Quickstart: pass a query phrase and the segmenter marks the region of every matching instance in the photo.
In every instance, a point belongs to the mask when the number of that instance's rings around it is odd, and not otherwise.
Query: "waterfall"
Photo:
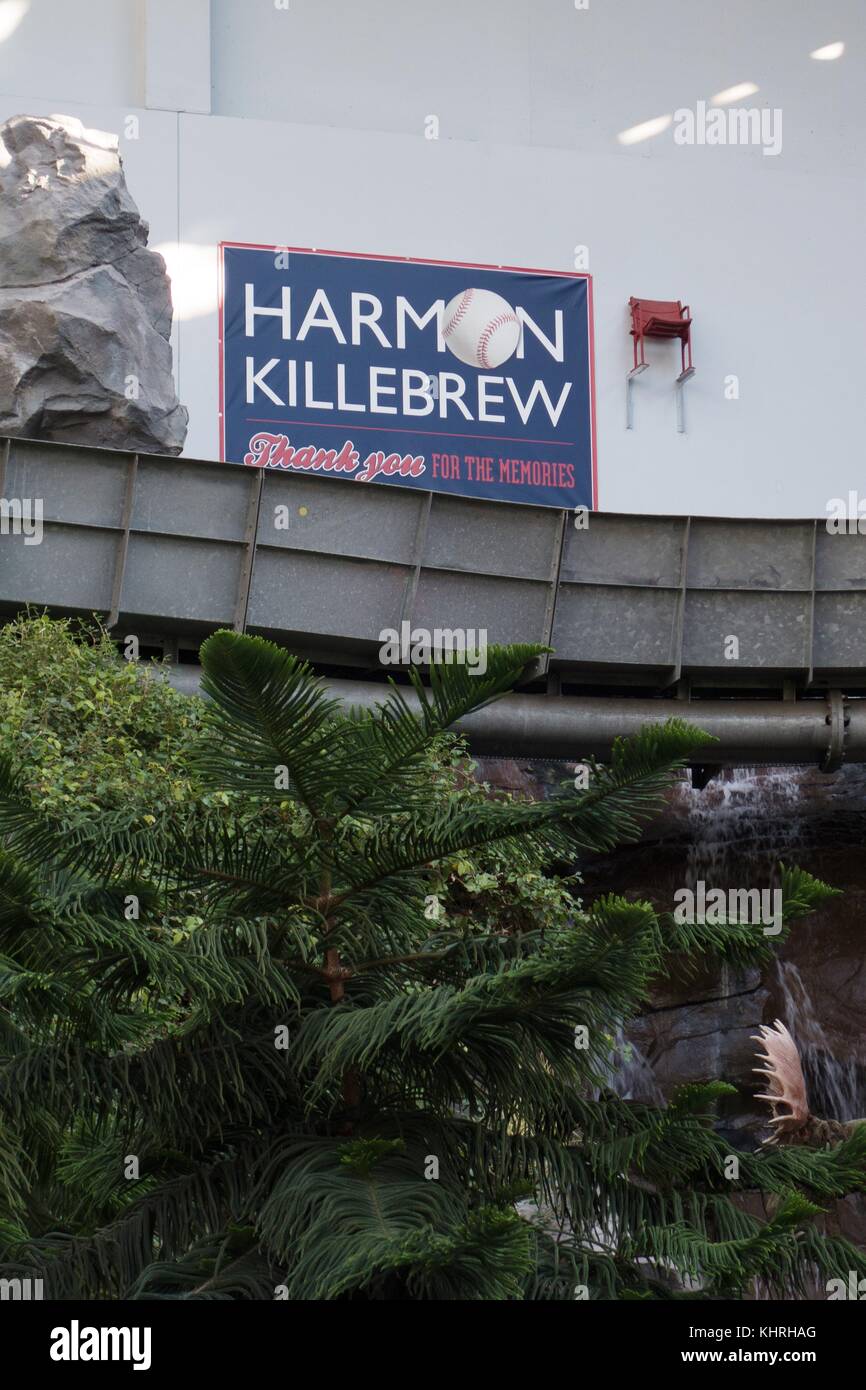
[[[701,791],[684,780],[678,784],[678,797],[687,810],[689,837],[685,887],[693,888],[701,878],[709,887],[764,887],[779,860],[791,862],[802,839],[802,827],[798,813],[800,796],[799,768],[769,766],[724,769]]]
[[[689,837],[685,886],[693,887],[701,878],[709,887],[763,887],[773,879],[779,862],[797,864],[801,850],[809,849],[800,810],[800,769],[793,767],[729,768],[700,792],[682,780],[677,793],[687,812]],[[796,1043],[802,1059],[811,1109],[817,1114],[842,1120],[866,1116],[866,1055],[839,1060],[818,1014],[801,970],[791,961],[776,957],[767,982],[780,1000],[779,1012]],[[722,995],[731,989],[726,967],[722,969]]]
[[[724,768],[704,789],[695,788],[684,776],[677,785],[675,800],[686,819],[687,848],[683,887],[694,890],[700,881],[710,889],[761,889],[778,885],[778,862],[795,862],[797,849],[803,838],[799,811],[800,789],[798,768],[764,766]],[[744,991],[748,974],[723,961],[718,969],[718,993],[721,1001]],[[724,1075],[723,1037],[721,1029],[703,1045],[715,1053],[714,1075]]]
[[[608,1074],[605,1079],[610,1089],[623,1099],[663,1105],[664,1096],[657,1082],[651,1065],[638,1046],[626,1036],[625,1031],[620,1024],[616,1031],[608,1061]]]
[[[834,1058],[832,1046],[816,1013],[806,984],[797,965],[778,959],[775,969],[783,1005],[782,1018],[795,1041],[802,1061],[810,1107],[815,1114],[840,1120],[860,1118],[866,1115],[866,1083],[863,1065],[852,1057],[842,1061]]]

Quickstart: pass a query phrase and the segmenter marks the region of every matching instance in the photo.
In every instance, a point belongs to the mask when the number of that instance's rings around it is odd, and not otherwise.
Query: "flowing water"
[[[794,863],[802,834],[797,812],[800,793],[797,770],[785,767],[723,769],[702,791],[694,788],[688,775],[676,784],[675,799],[686,818],[687,855],[683,886],[693,890],[701,880],[710,888],[745,888],[769,886],[780,860]],[[616,1036],[611,1059],[610,1085],[622,1098],[661,1103],[663,1098],[649,1061],[635,1043],[620,1033]],[[728,963],[722,963],[718,985],[720,1006],[738,988]],[[721,1030],[715,1040],[716,1060],[715,1075],[722,1075]]]
[[[778,865],[795,865],[808,857],[811,848],[809,819],[801,787],[803,770],[796,767],[771,766],[726,768],[703,789],[694,788],[687,773],[676,786],[674,808],[684,820],[685,862],[680,883],[693,890],[701,880],[707,889],[761,889],[778,886]],[[800,1050],[812,1112],[841,1120],[866,1116],[866,1042],[861,1056],[849,1046],[841,1059],[819,1014],[827,1012],[826,987],[819,1011],[810,992],[810,969],[800,960],[799,966],[780,952],[763,978],[774,1000],[773,1016],[782,1016]],[[634,1040],[619,1031],[614,1040],[607,1084],[623,1098],[662,1104],[662,1094],[651,1063]],[[716,1033],[702,1038],[702,1067],[705,1075],[726,1076],[724,1028],[720,1026]],[[718,996],[718,1018],[723,1023],[727,1000],[752,986],[726,964],[721,966],[712,993]]]
[[[782,1019],[796,1043],[803,1067],[810,1107],[813,1113],[842,1120],[866,1117],[866,1086],[863,1066],[852,1056],[843,1061],[834,1058],[832,1045],[814,1008],[807,985],[798,967],[790,961],[778,960],[775,966],[780,995],[783,1001]]]
[[[664,1105],[664,1097],[656,1079],[651,1065],[637,1045],[626,1037],[624,1029],[618,1026],[609,1059],[608,1086],[623,1099]]]
[[[678,796],[687,809],[689,842],[685,886],[692,888],[701,879],[710,887],[742,887],[765,886],[778,861],[794,862],[803,837],[799,812],[800,784],[796,767],[741,767],[722,770],[703,790],[697,790],[684,780],[678,784]]]
[[[857,960],[841,972],[833,953],[851,953],[846,938],[824,938],[806,922],[777,953],[759,984],[754,971],[741,973],[724,966],[692,1004],[684,997],[685,1016],[677,1017],[677,1004],[670,1005],[670,1033],[639,1032],[642,1041],[650,1037],[646,1056],[629,1036],[617,1032],[612,1051],[610,1085],[622,1098],[664,1104],[650,1058],[668,1058],[664,1089],[692,1079],[688,1068],[698,1064],[702,1075],[735,1080],[744,1100],[757,1080],[748,1069],[757,1064],[734,1024],[733,1052],[729,1019],[732,1013],[747,1022],[741,997],[755,989],[753,1033],[760,1019],[782,1018],[799,1047],[812,1113],[841,1120],[866,1117],[866,1044],[851,1036],[850,1024],[840,1035],[831,981],[845,980],[839,1011],[856,1018]],[[637,894],[664,899],[670,890],[672,862],[675,886],[750,890],[778,887],[778,865],[814,867],[815,841],[814,799],[824,797],[830,806],[834,788],[816,790],[803,769],[794,767],[738,767],[724,770],[703,789],[693,787],[688,774],[678,783],[674,797],[673,861],[663,861],[656,876],[654,863],[644,860],[628,887]],[[679,1074],[672,1074],[669,1058],[678,1036],[688,1038],[690,1025],[695,1028],[695,1055],[679,1046]],[[844,1203],[836,1211],[842,1232],[859,1243],[860,1228]],[[745,1131],[758,1140],[754,1111],[745,1108]],[[703,1010],[711,997],[717,998],[710,1015],[695,1013],[690,1024],[688,1009]],[[770,1289],[757,1280],[752,1297],[770,1297]],[[824,1298],[826,1291],[816,1282],[813,1297]],[[846,885],[862,893],[858,878]],[[731,1059],[739,1070],[731,1077]],[[736,1127],[742,1119],[727,1117]]]
[[[764,887],[774,881],[779,863],[795,865],[808,844],[801,813],[801,769],[788,767],[728,768],[700,792],[684,781],[679,784],[678,795],[687,810],[689,842],[685,885],[693,889],[700,879],[709,887],[734,888]],[[801,1056],[812,1110],[817,1114],[843,1120],[866,1115],[866,1055],[859,1061],[852,1057],[838,1060],[809,993],[809,983],[796,964],[777,956],[768,981],[781,1003],[781,1018],[793,1036]],[[728,992],[727,967],[722,970],[722,993]]]

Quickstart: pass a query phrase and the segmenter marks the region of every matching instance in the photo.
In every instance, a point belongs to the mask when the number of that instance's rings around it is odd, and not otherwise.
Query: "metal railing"
[[[186,634],[191,643],[222,625],[266,634],[326,664],[365,668],[375,663],[382,630],[407,623],[429,631],[441,627],[486,631],[488,642],[530,641],[552,646],[554,654],[536,669],[574,686],[665,691],[684,679],[696,690],[859,690],[866,687],[866,535],[829,535],[824,521],[762,521],[593,513],[585,530],[566,511],[460,498],[387,484],[364,484],[239,466],[15,439],[0,444],[0,498],[42,498],[44,534],[40,545],[24,545],[14,536],[0,536],[0,608],[7,613],[29,603],[66,613],[100,612],[110,626],[137,632]]]

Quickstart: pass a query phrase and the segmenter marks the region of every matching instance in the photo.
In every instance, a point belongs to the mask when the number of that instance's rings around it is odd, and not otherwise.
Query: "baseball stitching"
[[[481,334],[479,339],[477,351],[478,364],[486,369],[490,368],[490,363],[487,357],[487,351],[491,340],[497,329],[511,322],[518,322],[517,316],[513,312],[509,312],[498,315],[489,322]]]
[[[443,338],[446,338],[457,326],[465,315],[469,308],[474,294],[474,288],[469,288],[464,292],[458,305],[454,313],[443,331]]]

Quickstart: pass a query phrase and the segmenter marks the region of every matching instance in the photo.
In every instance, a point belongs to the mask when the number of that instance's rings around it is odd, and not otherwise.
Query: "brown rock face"
[[[639,1099],[656,1099],[689,1082],[719,1079],[738,1086],[739,1095],[720,1107],[720,1124],[738,1146],[755,1147],[766,1134],[767,1108],[753,1099],[762,1082],[753,1074],[755,1043],[750,1040],[759,1025],[780,1017],[792,1033],[802,1060],[812,1114],[842,1122],[866,1116],[866,802],[866,768],[851,765],[828,777],[812,768],[726,769],[702,791],[693,790],[687,776],[671,791],[666,812],[652,824],[639,844],[582,864],[586,901],[609,891],[651,901],[661,910],[671,911],[676,890],[704,881],[708,888],[768,887],[779,862],[800,866],[844,892],[814,916],[798,923],[763,977],[755,969],[739,975],[728,970],[660,982],[648,1011],[628,1028],[626,1042],[632,1045],[622,1069],[621,1092]],[[866,1201],[853,1197],[831,1205],[826,1227],[866,1246]],[[519,763],[519,779],[540,797],[567,774],[566,765]],[[507,765],[501,760],[494,770],[484,769],[486,779],[508,785]]]

